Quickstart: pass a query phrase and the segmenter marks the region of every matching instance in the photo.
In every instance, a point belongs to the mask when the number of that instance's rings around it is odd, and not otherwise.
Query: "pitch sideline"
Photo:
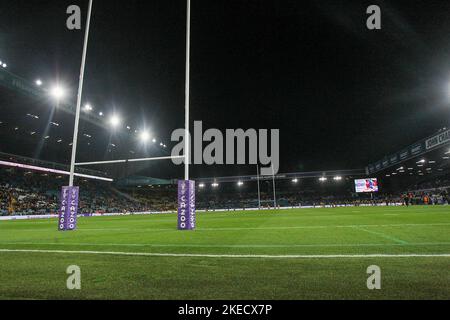
[[[422,223],[417,224],[382,224],[340,225],[330,225],[296,226],[265,227],[229,227],[207,228],[197,228],[195,232],[224,231],[266,230],[279,230],[302,229],[317,229],[340,228],[356,228],[361,227],[365,228],[372,227],[418,227],[441,226],[450,226],[450,223]],[[79,228],[76,232],[103,231],[124,231],[143,232],[154,231],[159,232],[163,231],[178,232],[177,228]],[[27,231],[31,230],[41,232],[48,232],[48,229],[40,229],[36,230],[32,229],[17,229],[16,231]]]
[[[37,246],[79,246],[102,247],[114,246],[117,247],[172,247],[195,248],[304,248],[327,247],[358,247],[391,246],[446,246],[450,245],[450,242],[432,242],[410,243],[407,242],[403,243],[364,243],[346,244],[348,243],[340,244],[239,244],[224,245],[216,244],[165,244],[143,243],[87,243],[73,242],[69,243],[41,242],[0,242],[0,245],[14,245]]]
[[[36,253],[59,254],[80,254],[103,255],[132,256],[164,257],[187,257],[210,258],[249,258],[272,259],[347,259],[370,258],[450,258],[450,254],[362,254],[358,255],[352,254],[326,255],[237,255],[223,254],[225,255],[217,254],[187,254],[165,253],[153,253],[131,252],[121,252],[99,251],[78,251],[56,250],[42,250],[20,249],[0,249],[0,253]]]

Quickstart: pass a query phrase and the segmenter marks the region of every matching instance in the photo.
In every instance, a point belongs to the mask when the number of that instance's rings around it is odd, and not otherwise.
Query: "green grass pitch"
[[[241,211],[226,213],[201,213],[197,215],[197,231],[176,231],[176,215],[128,216],[80,218],[77,232],[57,232],[57,220],[15,221],[0,222],[0,299],[251,299],[450,299],[450,207],[440,206],[416,207],[352,207],[340,208],[263,211],[259,212]],[[68,265],[78,265],[81,269],[81,290],[67,290],[66,285]],[[381,267],[381,290],[367,290],[367,270],[371,264]]]

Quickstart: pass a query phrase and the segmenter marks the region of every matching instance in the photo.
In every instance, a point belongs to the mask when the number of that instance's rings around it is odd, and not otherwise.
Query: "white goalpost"
[[[190,180],[189,173],[190,146],[189,131],[190,91],[190,40],[191,0],[187,0],[186,31],[186,62],[185,95],[185,140],[184,155],[180,156],[171,156],[131,159],[85,162],[76,163],[76,158],[79,122],[80,118],[83,84],[85,70],[93,0],[89,0],[89,4],[86,25],[82,58],[81,65],[76,109],[71,161],[70,166],[70,171],[69,186],[62,189],[58,226],[60,231],[75,230],[77,217],[79,192],[79,188],[74,186],[75,167],[82,166],[127,163],[164,160],[184,159],[184,180],[178,180],[178,230],[191,230],[195,229],[196,222],[195,215],[195,182]]]
[[[132,162],[138,162],[155,161],[162,160],[181,159],[186,157],[184,156],[166,156],[164,157],[156,157],[146,158],[128,159],[118,160],[102,161],[88,162],[76,163],[75,166],[86,166],[95,165],[114,164]]]

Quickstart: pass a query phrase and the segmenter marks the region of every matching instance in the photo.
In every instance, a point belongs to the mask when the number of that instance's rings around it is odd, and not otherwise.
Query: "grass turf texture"
[[[134,216],[80,218],[77,232],[57,232],[57,220],[15,221],[0,222],[0,299],[450,299],[450,257],[369,257],[364,255],[377,254],[401,255],[406,254],[450,254],[450,207],[432,206],[418,207],[356,207],[321,209],[313,209],[197,214],[198,228],[194,231],[176,231],[176,215]],[[70,291],[66,287],[66,267],[77,264],[81,269],[82,289]],[[27,252],[27,250],[76,251],[138,253],[194,254],[201,256],[147,256],[86,253]],[[382,290],[368,290],[366,268],[371,265],[379,265],[382,273]],[[301,255],[304,257],[260,257],[258,256]],[[220,255],[251,255],[252,257],[220,257]],[[307,257],[310,255],[338,255],[338,257]],[[339,257],[339,255],[358,255],[358,257]],[[26,250],[21,252],[4,250]],[[210,254],[215,257],[202,256]]]

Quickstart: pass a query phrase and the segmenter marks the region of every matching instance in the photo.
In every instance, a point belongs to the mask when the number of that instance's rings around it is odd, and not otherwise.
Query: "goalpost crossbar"
[[[184,156],[166,156],[164,157],[143,158],[133,159],[116,160],[104,161],[88,162],[76,163],[75,166],[83,166],[94,165],[115,164],[119,163],[136,162],[153,161],[164,160],[179,159],[183,159],[186,157]]]

